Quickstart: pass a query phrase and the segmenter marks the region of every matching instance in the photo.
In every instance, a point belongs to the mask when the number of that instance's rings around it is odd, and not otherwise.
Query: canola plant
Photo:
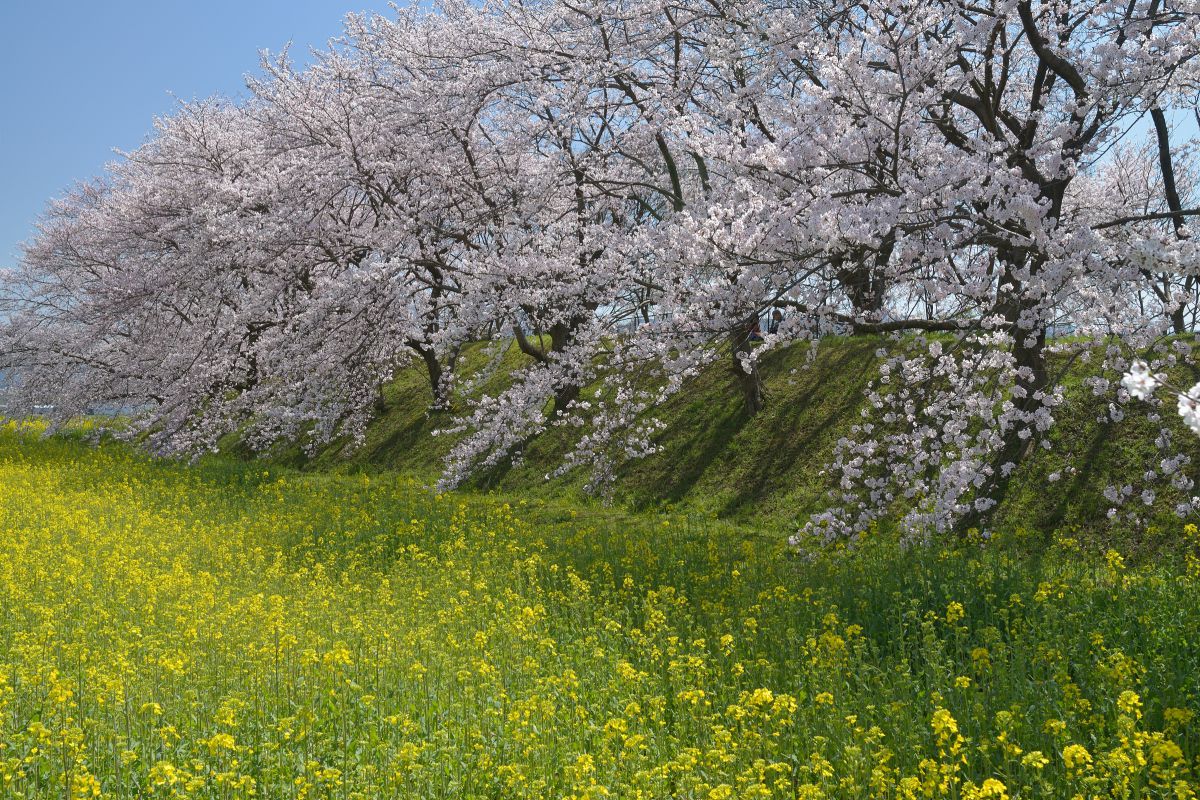
[[[94,446],[11,424],[0,435],[0,798],[386,798],[1072,798],[1195,797],[1200,773],[1200,536],[1188,526],[1172,554],[1129,567],[1120,553],[1092,554],[1078,541],[1064,540],[1032,557],[1018,540],[904,549],[880,533],[848,551],[798,557],[780,536],[756,534],[679,516],[607,515],[485,496],[436,494],[401,476],[308,474],[215,459],[194,466],[154,461],[116,444]]]

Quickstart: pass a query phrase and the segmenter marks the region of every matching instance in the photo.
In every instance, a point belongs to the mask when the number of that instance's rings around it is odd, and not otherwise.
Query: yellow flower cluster
[[[843,798],[1194,797],[1198,745],[1195,628],[1200,587],[1186,572],[1146,571],[1109,556],[1088,567],[1075,554],[1047,573],[999,553],[902,551],[879,533],[859,550],[802,562],[778,538],[735,537],[717,528],[697,531],[693,521],[607,517],[599,522],[554,508],[468,495],[438,495],[397,476],[306,475],[216,460],[192,467],[148,461],[121,447],[34,437],[11,428],[0,434],[0,797],[373,798]]]

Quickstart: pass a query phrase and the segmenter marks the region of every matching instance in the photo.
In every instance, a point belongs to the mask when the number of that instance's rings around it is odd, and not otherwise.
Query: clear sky
[[[244,92],[243,75],[257,70],[260,49],[279,50],[291,40],[297,60],[341,31],[341,19],[350,11],[390,12],[386,0],[124,0],[0,0],[0,267],[15,264],[18,243],[31,235],[33,222],[46,203],[76,181],[99,174],[114,157],[113,148],[132,149],[145,140],[155,116],[169,112],[176,100]]]

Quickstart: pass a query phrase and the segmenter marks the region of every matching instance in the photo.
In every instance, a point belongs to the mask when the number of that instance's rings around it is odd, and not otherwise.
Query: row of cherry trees
[[[770,349],[830,332],[879,336],[881,373],[865,402],[866,412],[831,464],[841,489],[812,525],[830,536],[850,533],[900,505],[914,534],[980,525],[1005,492],[1013,469],[1052,425],[1064,378],[1050,367],[1083,356],[1122,371],[1135,353],[1164,364],[1189,357],[1187,341],[1162,337],[1196,327],[1197,257],[1188,226],[1200,203],[1196,150],[1172,124],[1196,105],[1200,16],[1192,0],[865,0],[547,0],[543,2],[445,3],[435,11],[347,19],[345,36],[299,71],[284,57],[267,60],[248,101],[184,103],[143,146],[51,205],[6,285],[1,365],[17,376],[13,404],[52,404],[61,418],[112,405],[136,411],[130,431],[164,452],[204,451],[233,430],[253,444],[361,435],[397,369],[420,368],[428,377],[431,407],[458,436],[447,463],[446,484],[512,456],[551,424],[581,427],[563,470],[584,464],[601,483],[621,461],[653,450],[654,409],[709,363],[725,360],[749,415],[766,404],[756,362]],[[526,358],[510,375],[493,378],[514,343]],[[1160,474],[1191,490],[1172,449]],[[1095,391],[1123,403],[1129,391],[1094,377]],[[459,358],[466,343],[491,340],[486,357]],[[783,319],[761,338],[753,332],[766,315]],[[1074,338],[1050,338],[1067,324]]]

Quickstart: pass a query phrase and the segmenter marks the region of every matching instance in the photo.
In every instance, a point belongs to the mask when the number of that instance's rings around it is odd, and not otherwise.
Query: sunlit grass
[[[1127,567],[1117,553],[1090,555],[1068,540],[1034,560],[1014,541],[906,551],[871,536],[857,552],[801,560],[775,538],[681,517],[582,515],[568,508],[466,495],[436,496],[399,477],[306,475],[220,461],[192,467],[148,461],[124,449],[8,433],[0,434],[0,796],[684,798],[801,797],[1193,797],[1200,743],[1200,572],[1195,529],[1179,560]]]

